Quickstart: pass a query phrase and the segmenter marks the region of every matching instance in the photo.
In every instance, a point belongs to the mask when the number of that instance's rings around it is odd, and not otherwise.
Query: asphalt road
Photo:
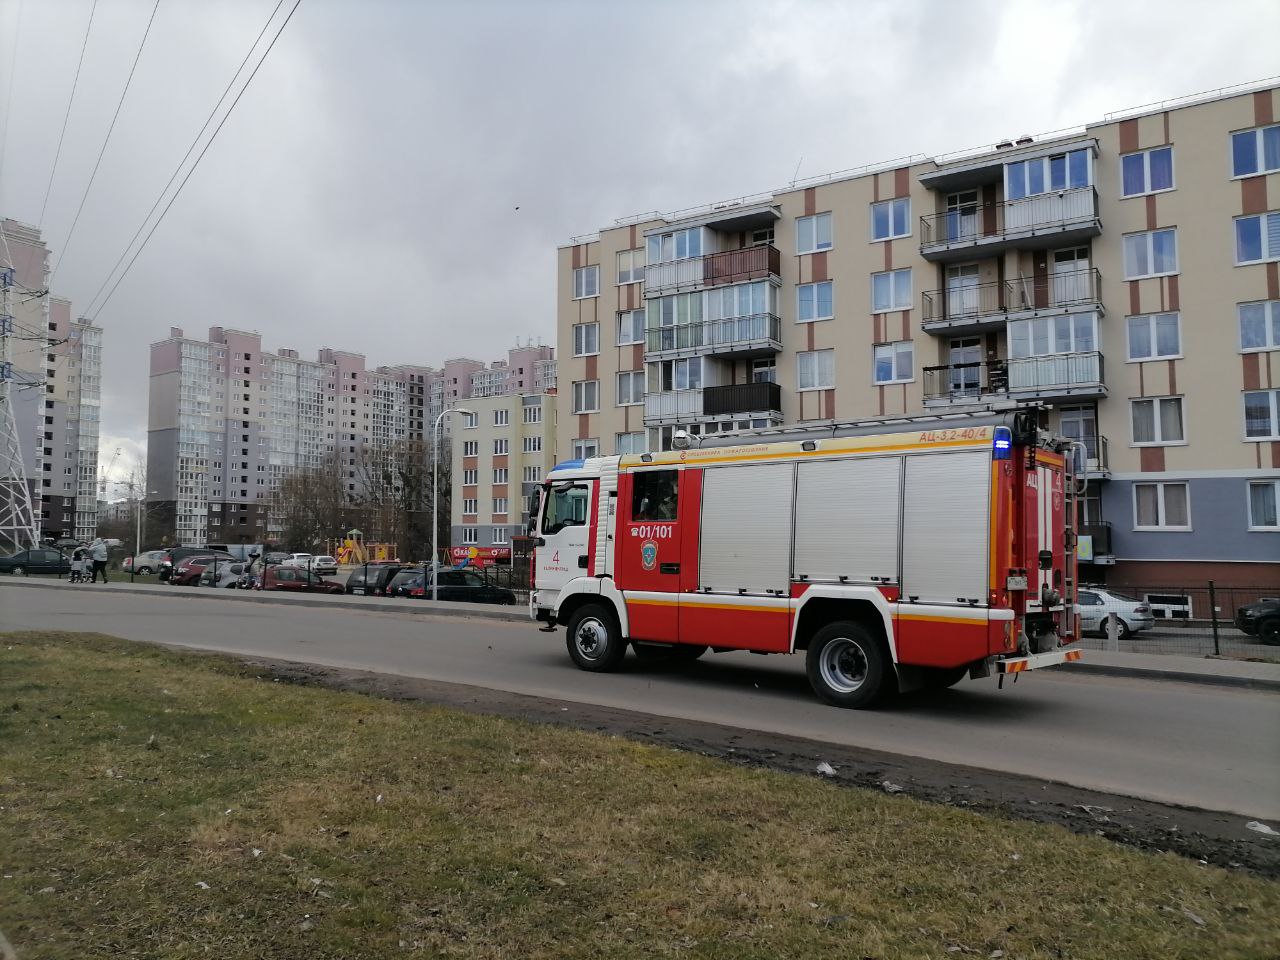
[[[714,723],[963,764],[1069,783],[1084,788],[1280,821],[1280,696],[1251,690],[1057,672],[1032,674],[998,691],[994,680],[966,681],[944,694],[910,697],[894,708],[872,712],[843,711],[817,703],[808,688],[800,657],[712,654],[685,668],[651,667],[629,660],[626,671],[596,676],[575,670],[565,653],[563,632],[543,634],[532,624],[282,605],[229,603],[188,593],[173,598],[112,593],[109,588],[60,591],[16,588],[0,589],[0,630],[98,631],[134,640],[419,677]]]

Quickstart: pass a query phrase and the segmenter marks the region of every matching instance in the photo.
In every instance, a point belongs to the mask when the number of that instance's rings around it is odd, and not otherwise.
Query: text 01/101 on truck
[[[1038,410],[1024,409],[903,432],[904,425],[864,424],[704,438],[694,449],[576,461],[557,465],[540,488],[530,533],[535,537],[530,608],[535,620],[566,626],[569,656],[585,671],[609,671],[619,666],[630,643],[641,656],[699,657],[705,650],[805,654],[808,679],[819,697],[838,706],[862,708],[896,691],[952,685],[964,676],[1016,673],[1080,658],[1080,650],[1064,648],[1076,638],[1074,533],[1077,486],[1073,443],[1041,429]]]

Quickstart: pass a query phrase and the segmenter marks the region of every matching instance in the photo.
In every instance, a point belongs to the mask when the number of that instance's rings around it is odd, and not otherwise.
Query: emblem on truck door
[[[656,542],[652,540],[644,540],[641,546],[641,563],[643,570],[650,571],[656,567],[657,561],[658,546]]]

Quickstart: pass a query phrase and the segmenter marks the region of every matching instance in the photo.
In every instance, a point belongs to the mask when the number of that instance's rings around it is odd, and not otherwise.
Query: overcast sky
[[[800,178],[917,153],[935,154],[1099,119],[1109,111],[1279,74],[1280,5],[1273,0],[1209,2],[866,0],[842,2],[535,2],[388,0],[302,0],[301,7],[144,253],[97,320],[104,328],[102,458],[125,445],[120,469],[145,446],[148,350],[173,324],[202,339],[211,324],[257,330],[267,348],[294,347],[310,358],[322,345],[361,351],[371,364],[434,363],[459,354],[495,360],[520,338],[554,342],[555,246],[646,209],[666,211],[768,190]],[[0,214],[42,226],[57,263],[54,287],[79,313],[87,306],[273,10],[277,0],[163,0],[73,241],[66,239],[154,0],[99,0],[61,156],[42,224],[41,209],[92,0],[0,0],[0,105],[11,102],[0,181]]]

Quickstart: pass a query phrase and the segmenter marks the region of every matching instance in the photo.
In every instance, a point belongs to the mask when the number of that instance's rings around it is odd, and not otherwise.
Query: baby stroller
[[[88,563],[87,552],[84,548],[77,548],[73,553],[70,567],[69,582],[74,583],[82,583],[87,582]]]

